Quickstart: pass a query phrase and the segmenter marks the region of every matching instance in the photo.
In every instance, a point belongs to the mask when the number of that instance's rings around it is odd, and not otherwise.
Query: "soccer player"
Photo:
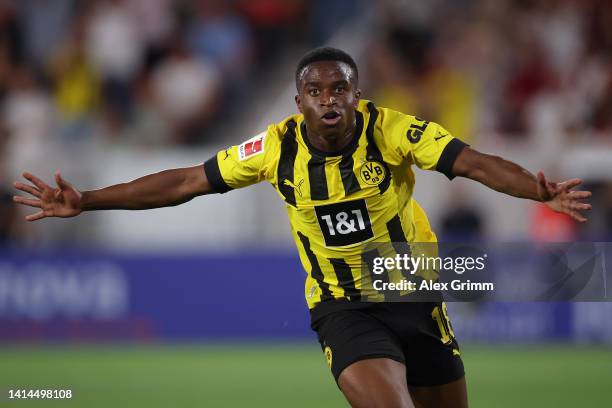
[[[582,200],[590,196],[589,191],[572,191],[582,180],[573,179],[558,183],[548,182],[541,172],[535,176],[514,163],[472,149],[437,124],[381,107],[360,98],[357,67],[351,56],[340,50],[326,47],[312,50],[299,61],[295,74],[297,93],[295,100],[299,113],[269,127],[263,132],[243,143],[221,151],[202,165],[168,170],[98,190],[81,192],[62,178],[59,172],[55,174],[56,189],[31,174],[23,173],[30,184],[16,182],[15,187],[35,197],[15,196],[15,202],[41,209],[25,218],[30,221],[51,217],[73,217],[84,211],[116,209],[138,210],[177,205],[201,195],[226,192],[265,180],[271,183],[285,203],[299,255],[306,272],[305,295],[311,315],[311,326],[317,333],[324,355],[341,391],[353,407],[468,407],[463,365],[443,302],[367,302],[362,299],[363,280],[361,265],[378,255],[365,247],[368,242],[436,242],[425,213],[412,197],[415,179],[411,166],[442,172],[450,179],[461,176],[473,179],[499,192],[546,203],[553,210],[568,214],[577,221],[585,221],[582,211],[590,209]]]

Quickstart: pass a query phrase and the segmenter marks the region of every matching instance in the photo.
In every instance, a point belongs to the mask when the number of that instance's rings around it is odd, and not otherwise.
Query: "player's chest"
[[[326,247],[339,247],[351,245],[369,240],[375,235],[374,225],[376,220],[389,218],[389,214],[397,212],[392,206],[398,201],[392,197],[394,192],[391,186],[391,172],[388,165],[381,161],[368,160],[367,156],[354,155],[349,157],[296,159],[293,174],[294,179],[280,178],[277,189],[281,197],[290,204],[290,213],[292,224],[299,230],[310,235],[323,236]]]
[[[392,174],[389,167],[383,160],[372,160],[364,154],[360,155],[329,157],[306,156],[302,157],[297,157],[290,172],[279,171],[277,179],[276,188],[281,197],[289,204],[297,208],[307,208],[342,201],[374,197],[383,195],[390,187]]]

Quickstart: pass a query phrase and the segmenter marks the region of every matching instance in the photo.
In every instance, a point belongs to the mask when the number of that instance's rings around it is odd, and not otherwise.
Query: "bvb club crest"
[[[324,348],[324,353],[326,361],[330,368],[331,368],[332,364],[332,351],[330,347],[328,346]]]
[[[386,176],[385,169],[381,163],[373,161],[365,161],[361,167],[360,172],[360,176],[363,182],[369,185],[378,185],[383,182]]]

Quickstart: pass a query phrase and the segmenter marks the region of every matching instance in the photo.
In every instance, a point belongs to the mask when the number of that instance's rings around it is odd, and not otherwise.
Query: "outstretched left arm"
[[[586,219],[581,212],[591,209],[591,205],[582,201],[591,196],[591,191],[575,191],[571,189],[581,184],[582,180],[575,178],[558,183],[548,182],[541,171],[536,176],[514,163],[497,156],[481,153],[466,146],[458,155],[453,165],[453,174],[475,180],[494,190],[517,197],[543,202],[552,210],[570,215],[573,219],[584,223]]]

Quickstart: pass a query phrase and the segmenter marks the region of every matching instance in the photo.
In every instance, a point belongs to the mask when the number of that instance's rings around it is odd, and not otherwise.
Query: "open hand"
[[[28,180],[32,184],[26,184],[19,182],[14,182],[14,187],[35,197],[31,198],[20,196],[14,196],[13,200],[17,203],[33,207],[40,208],[41,210],[24,218],[28,221],[33,221],[48,217],[62,217],[64,218],[78,216],[82,211],[82,194],[69,183],[62,179],[60,172],[56,171],[55,176],[57,188],[53,188],[35,176],[27,172],[23,172],[23,177]]]
[[[587,219],[582,215],[581,211],[586,211],[591,209],[591,205],[582,201],[592,195],[590,191],[576,191],[570,190],[582,183],[581,179],[576,178],[557,183],[547,181],[542,171],[537,174],[537,191],[540,198],[548,207],[557,212],[568,214],[574,219],[580,222],[585,222]]]

